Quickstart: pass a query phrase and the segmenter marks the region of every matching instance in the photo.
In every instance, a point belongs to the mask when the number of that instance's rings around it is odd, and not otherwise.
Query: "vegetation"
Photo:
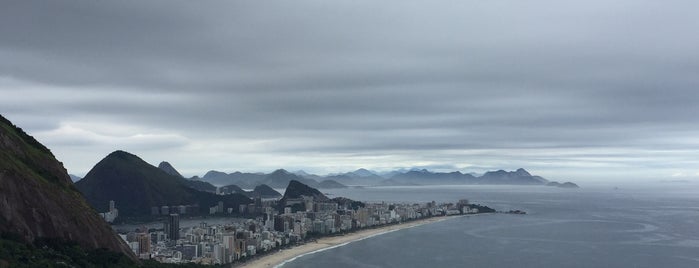
[[[103,249],[99,249],[87,250],[81,247],[77,243],[58,239],[38,239],[32,244],[28,244],[23,242],[20,237],[14,234],[7,233],[0,235],[0,268],[11,267],[85,267],[111,267],[115,268],[122,267],[173,268],[218,267],[216,266],[207,266],[195,264],[183,264],[179,265],[159,263],[152,260],[144,261],[140,264],[134,262],[125,255]]]
[[[27,244],[23,242],[19,236],[4,233],[0,239],[0,267],[132,267],[137,266],[126,255],[106,250],[107,249],[86,250],[82,248],[75,242],[68,242],[57,239],[38,239],[32,244]]]

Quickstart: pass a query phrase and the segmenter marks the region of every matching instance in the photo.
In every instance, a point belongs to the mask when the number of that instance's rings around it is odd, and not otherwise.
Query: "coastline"
[[[372,229],[362,230],[341,236],[325,237],[319,239],[315,242],[308,242],[304,244],[296,246],[266,255],[260,258],[247,263],[242,264],[235,267],[258,268],[264,268],[279,267],[302,256],[345,245],[349,243],[391,232],[427,224],[443,221],[449,219],[466,216],[465,214],[460,216],[444,216],[421,219],[399,224],[390,225]]]

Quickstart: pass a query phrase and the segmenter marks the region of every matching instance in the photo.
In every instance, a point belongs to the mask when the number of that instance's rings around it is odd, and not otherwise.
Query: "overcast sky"
[[[0,113],[49,146],[70,172],[81,176],[109,152],[122,148],[153,164],[166,159],[187,176],[202,175],[208,170],[269,172],[277,168],[323,173],[353,170],[362,167],[379,170],[414,167],[481,172],[485,170],[524,168],[550,179],[584,182],[612,179],[695,179],[699,178],[699,1],[592,0],[582,1],[543,0],[460,1],[44,1],[17,0],[0,3]]]

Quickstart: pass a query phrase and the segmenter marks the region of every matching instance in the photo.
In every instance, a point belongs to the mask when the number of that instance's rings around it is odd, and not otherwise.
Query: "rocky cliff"
[[[86,201],[73,185],[64,167],[47,148],[0,115],[0,233],[8,233],[19,235],[26,242],[30,243],[39,238],[55,238],[73,241],[88,249],[104,248],[116,252],[121,252],[135,260],[134,256],[128,247]]]

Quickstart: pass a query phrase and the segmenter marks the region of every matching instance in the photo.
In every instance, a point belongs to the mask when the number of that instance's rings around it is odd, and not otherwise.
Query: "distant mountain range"
[[[499,170],[487,172],[480,176],[459,172],[434,172],[424,169],[399,170],[381,174],[365,169],[360,169],[350,172],[320,176],[301,171],[293,173],[280,169],[268,174],[234,172],[230,174],[218,171],[209,171],[202,177],[184,178],[170,163],[163,161],[156,167],[129,153],[122,151],[115,151],[96,164],[86,176],[75,183],[75,187],[81,191],[90,204],[99,211],[107,211],[109,200],[114,200],[121,212],[120,217],[140,217],[150,215],[153,207],[192,205],[199,206],[199,211],[203,213],[207,207],[216,205],[220,201],[224,202],[226,207],[236,208],[241,204],[251,203],[253,197],[277,198],[282,195],[272,188],[282,189],[297,182],[309,187],[322,189],[343,188],[347,185],[368,186],[439,185],[481,184],[492,185],[545,185],[563,188],[579,188],[574,183],[568,182],[563,183],[551,182],[539,176],[533,175],[521,168],[514,171]],[[244,188],[254,190],[245,192]],[[218,191],[216,185],[221,185]]]
[[[280,193],[268,186],[264,184],[256,186],[253,191],[246,191],[236,185],[230,185],[219,187],[219,193],[224,194],[228,194],[239,193],[247,196],[251,198],[259,197],[264,198],[278,198],[283,196]]]
[[[295,180],[316,188],[344,188],[346,186],[331,179],[324,179],[319,181],[315,179],[314,175],[301,176],[287,171],[283,169],[279,169],[269,174],[257,173],[248,173],[236,172],[228,174],[223,172],[215,171],[208,171],[200,180],[221,186],[230,185],[235,185],[244,188],[253,188],[259,185],[266,185],[275,188],[283,188],[287,186],[291,180]]]
[[[257,185],[265,184],[275,188],[282,188],[293,179],[309,186],[322,189],[347,187],[347,185],[364,186],[395,186],[418,185],[451,185],[472,184],[495,185],[545,185],[550,184],[548,180],[540,176],[533,175],[521,168],[514,171],[497,170],[487,172],[480,176],[474,173],[463,173],[459,171],[449,172],[434,172],[424,169],[398,170],[384,173],[380,173],[361,168],[351,172],[330,174],[323,176],[308,173],[301,170],[291,173],[281,169],[269,174],[257,173],[247,173],[235,172],[229,174],[217,171],[210,171],[200,179],[215,185],[228,185],[232,184],[246,188],[251,188]],[[573,188],[574,183],[563,184],[567,185],[558,187]],[[550,186],[559,186],[553,184]]]

